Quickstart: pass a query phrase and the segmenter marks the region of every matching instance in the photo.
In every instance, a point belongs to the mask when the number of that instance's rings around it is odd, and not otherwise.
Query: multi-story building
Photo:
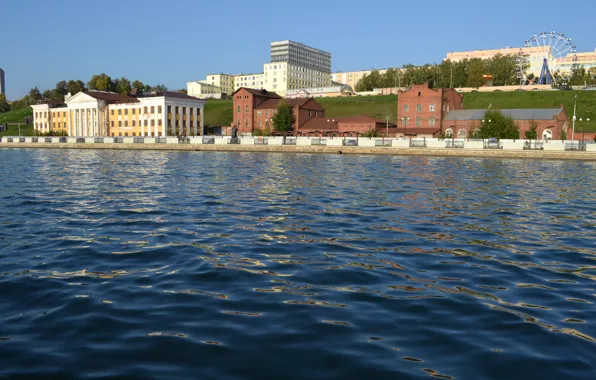
[[[240,74],[234,75],[234,92],[241,88],[248,88],[255,89],[259,90],[264,88],[264,76],[263,72],[258,74]]]
[[[168,91],[150,94],[141,97],[120,95],[112,92],[94,91],[83,91],[73,96],[67,95],[64,101],[51,101],[43,104],[33,105],[34,128],[41,133],[64,131],[68,136],[88,137],[101,136],[152,136],[203,135],[204,101],[195,98],[184,94]]]
[[[301,43],[293,42],[295,41],[286,40],[286,41],[271,42],[271,63],[281,63],[283,62],[312,69],[317,71],[331,73],[331,54],[325,51],[310,47]]]
[[[340,72],[332,73],[331,76],[332,81],[350,86],[351,88],[355,89],[359,81],[366,75],[370,75],[373,70],[360,70],[362,71],[344,72]],[[382,75],[387,72],[387,69],[382,69],[377,71]]]
[[[235,91],[234,86],[234,76],[229,74],[220,73],[218,74],[208,74],[205,80],[201,81],[202,83],[206,83],[220,88],[222,93],[227,95],[231,95]]]
[[[317,97],[333,97],[352,96],[354,93],[353,89],[349,86],[345,85],[339,85],[337,86],[319,87],[309,88],[295,89],[291,89],[286,91],[286,98],[294,98]]]
[[[187,82],[187,94],[190,96],[201,99],[206,99],[213,98],[220,99],[226,94],[220,87],[201,81],[194,81],[192,82]]]
[[[4,71],[0,68],[0,94],[6,94],[5,89],[5,75]]]
[[[408,131],[413,134],[416,129],[417,134],[423,134],[424,130],[430,132],[425,134],[434,135],[440,133],[443,120],[448,113],[453,110],[459,110],[463,108],[463,95],[459,93],[454,89],[432,89],[425,85],[412,85],[411,88],[405,91],[400,91],[398,95],[397,114],[398,127],[402,127],[406,135]]]
[[[558,63],[562,72],[567,72],[571,71],[572,66],[575,64],[581,67],[582,65],[588,72],[591,68],[593,72],[596,68],[596,49],[592,52],[580,52],[573,54],[569,54],[564,58],[560,59]]]

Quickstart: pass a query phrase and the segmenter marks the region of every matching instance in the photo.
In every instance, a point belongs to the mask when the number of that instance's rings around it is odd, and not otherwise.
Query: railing
[[[7,138],[7,142],[12,143],[13,142],[13,138],[9,138],[11,137]]]
[[[282,145],[296,145],[296,137],[286,137],[288,136],[284,137],[282,141]]]
[[[464,148],[465,143],[464,140],[456,140],[453,139],[449,140],[445,140],[445,147],[448,148]]]
[[[530,140],[529,141],[525,141],[523,148],[525,150],[543,150],[544,148],[544,141]]]
[[[167,143],[167,137],[156,137],[155,139],[155,143]]]
[[[39,142],[39,138],[37,137],[32,137],[31,140],[32,143],[37,143]]]
[[[585,151],[586,149],[586,144],[582,141],[573,141],[571,142],[566,142],[565,145],[565,150],[568,151]]]
[[[326,138],[322,138],[316,137],[311,139],[311,145],[327,145],[327,140]]]
[[[114,139],[114,143],[123,143],[123,138],[121,137],[115,137]]]
[[[60,137],[59,139],[59,143],[67,143],[68,141],[67,137]]]
[[[344,138],[342,142],[342,145],[345,146],[358,146],[358,138]]]
[[[19,143],[25,143],[26,141],[27,140],[23,137],[20,137],[19,139]]]
[[[95,137],[94,139],[94,143],[104,143],[104,138],[102,137]]]
[[[45,139],[45,143],[52,143],[52,138],[50,137],[46,137]]]
[[[386,139],[382,138],[384,139],[376,139],[375,142],[375,146],[392,146],[392,140],[390,139]]]
[[[233,137],[228,139],[228,144],[240,144],[240,138],[236,137]]]
[[[85,143],[85,138],[79,137],[77,138],[76,139],[76,143]]]
[[[268,137],[264,137],[258,136],[260,137],[255,137],[254,142],[255,145],[268,145]]]
[[[427,147],[427,144],[426,139],[410,139],[409,142],[409,147]]]
[[[213,137],[203,136],[202,143],[205,144],[214,144],[215,142],[215,138]]]
[[[140,144],[144,143],[144,137],[133,137],[133,143],[142,143]]]
[[[484,141],[483,146],[484,149],[502,149],[503,147],[502,143],[498,141]]]
[[[190,144],[190,138],[186,137],[181,137],[179,138],[178,139],[178,143],[181,144]]]

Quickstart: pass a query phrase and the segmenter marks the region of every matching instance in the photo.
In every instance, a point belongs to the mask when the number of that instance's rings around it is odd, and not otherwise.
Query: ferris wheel
[[[543,32],[530,38],[519,51],[516,60],[518,78],[521,85],[532,84],[549,84],[555,86],[566,85],[573,72],[578,69],[578,58],[576,52],[576,47],[571,38],[562,33],[552,32]]]

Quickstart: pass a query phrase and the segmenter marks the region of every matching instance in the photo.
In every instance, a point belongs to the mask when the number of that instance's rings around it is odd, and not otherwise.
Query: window
[[[119,132],[119,136],[121,137],[122,136],[122,132]]]
[[[111,121],[111,127],[114,127],[114,121]]]
[[[124,123],[124,126],[127,127],[128,127],[128,123],[127,119]]]
[[[434,127],[435,125],[435,117],[433,116],[432,115],[429,119],[429,125],[430,127]]]
[[[171,106],[167,106],[167,112],[170,113],[171,113]]]
[[[132,136],[135,137],[136,136],[136,132],[132,132]]]
[[[182,113],[185,114],[186,112],[186,107],[182,107]]]
[[[417,112],[421,112],[422,110],[422,106],[421,104],[417,104],[416,106],[416,110]]]
[[[125,137],[128,137],[128,132],[125,132]]]
[[[249,112],[249,105],[246,105],[245,108],[245,112]]]
[[[267,109],[265,112],[265,117],[268,117],[269,115],[269,113]]]
[[[445,136],[449,138],[451,138],[453,135],[453,130],[450,128],[449,128],[445,130]]]
[[[118,126],[121,127],[122,125],[122,121],[119,121]]]
[[[404,110],[404,112],[408,112],[409,110],[409,106],[408,104],[404,104],[403,108]]]
[[[155,120],[152,119],[151,122],[151,126],[155,126]]]
[[[417,92],[419,93],[416,95],[421,96],[421,92]]]
[[[114,111],[112,108],[111,113],[111,115],[114,116]]]
[[[158,113],[161,114],[162,112],[162,106],[160,106],[162,105],[158,106]]]
[[[121,109],[118,109],[118,115],[121,115],[122,111]]]
[[[146,105],[144,108],[144,111],[143,111],[145,114],[148,113],[148,108]]]
[[[421,126],[422,122],[422,118],[418,116],[417,118],[416,116],[416,126],[419,127]]]
[[[431,112],[435,112],[435,104],[430,104],[429,107],[429,111]]]
[[[158,119],[158,126],[161,126],[162,124],[162,120],[160,119]]]
[[[124,114],[127,115],[128,115],[128,109],[123,110],[125,111]]]
[[[262,124],[262,122],[260,121],[258,121],[258,127],[260,128]]]
[[[151,106],[150,111],[152,114],[155,112],[155,107],[153,106]]]
[[[132,120],[132,126],[135,127],[136,125],[136,121],[134,120]]]
[[[148,125],[148,120],[144,120],[144,126],[147,127]]]
[[[132,112],[133,115],[137,114],[136,113],[136,109],[133,108],[131,112]]]
[[[262,111],[257,111],[257,116],[262,116]]]
[[[237,108],[237,112],[240,113],[241,111],[240,112],[240,107],[238,104]]]

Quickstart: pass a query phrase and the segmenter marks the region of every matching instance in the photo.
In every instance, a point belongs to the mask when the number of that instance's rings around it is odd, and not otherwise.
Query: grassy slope
[[[15,123],[19,122],[24,123],[24,117],[32,115],[32,108],[24,108],[4,113],[0,113],[0,124],[11,123]],[[19,136],[19,129],[17,125],[9,125],[7,131],[0,132],[0,136]],[[33,130],[32,125],[21,124],[21,136],[33,136]]]
[[[233,100],[208,100],[206,104],[204,109],[205,115],[205,125],[221,125],[228,126],[232,124],[233,120]]]

